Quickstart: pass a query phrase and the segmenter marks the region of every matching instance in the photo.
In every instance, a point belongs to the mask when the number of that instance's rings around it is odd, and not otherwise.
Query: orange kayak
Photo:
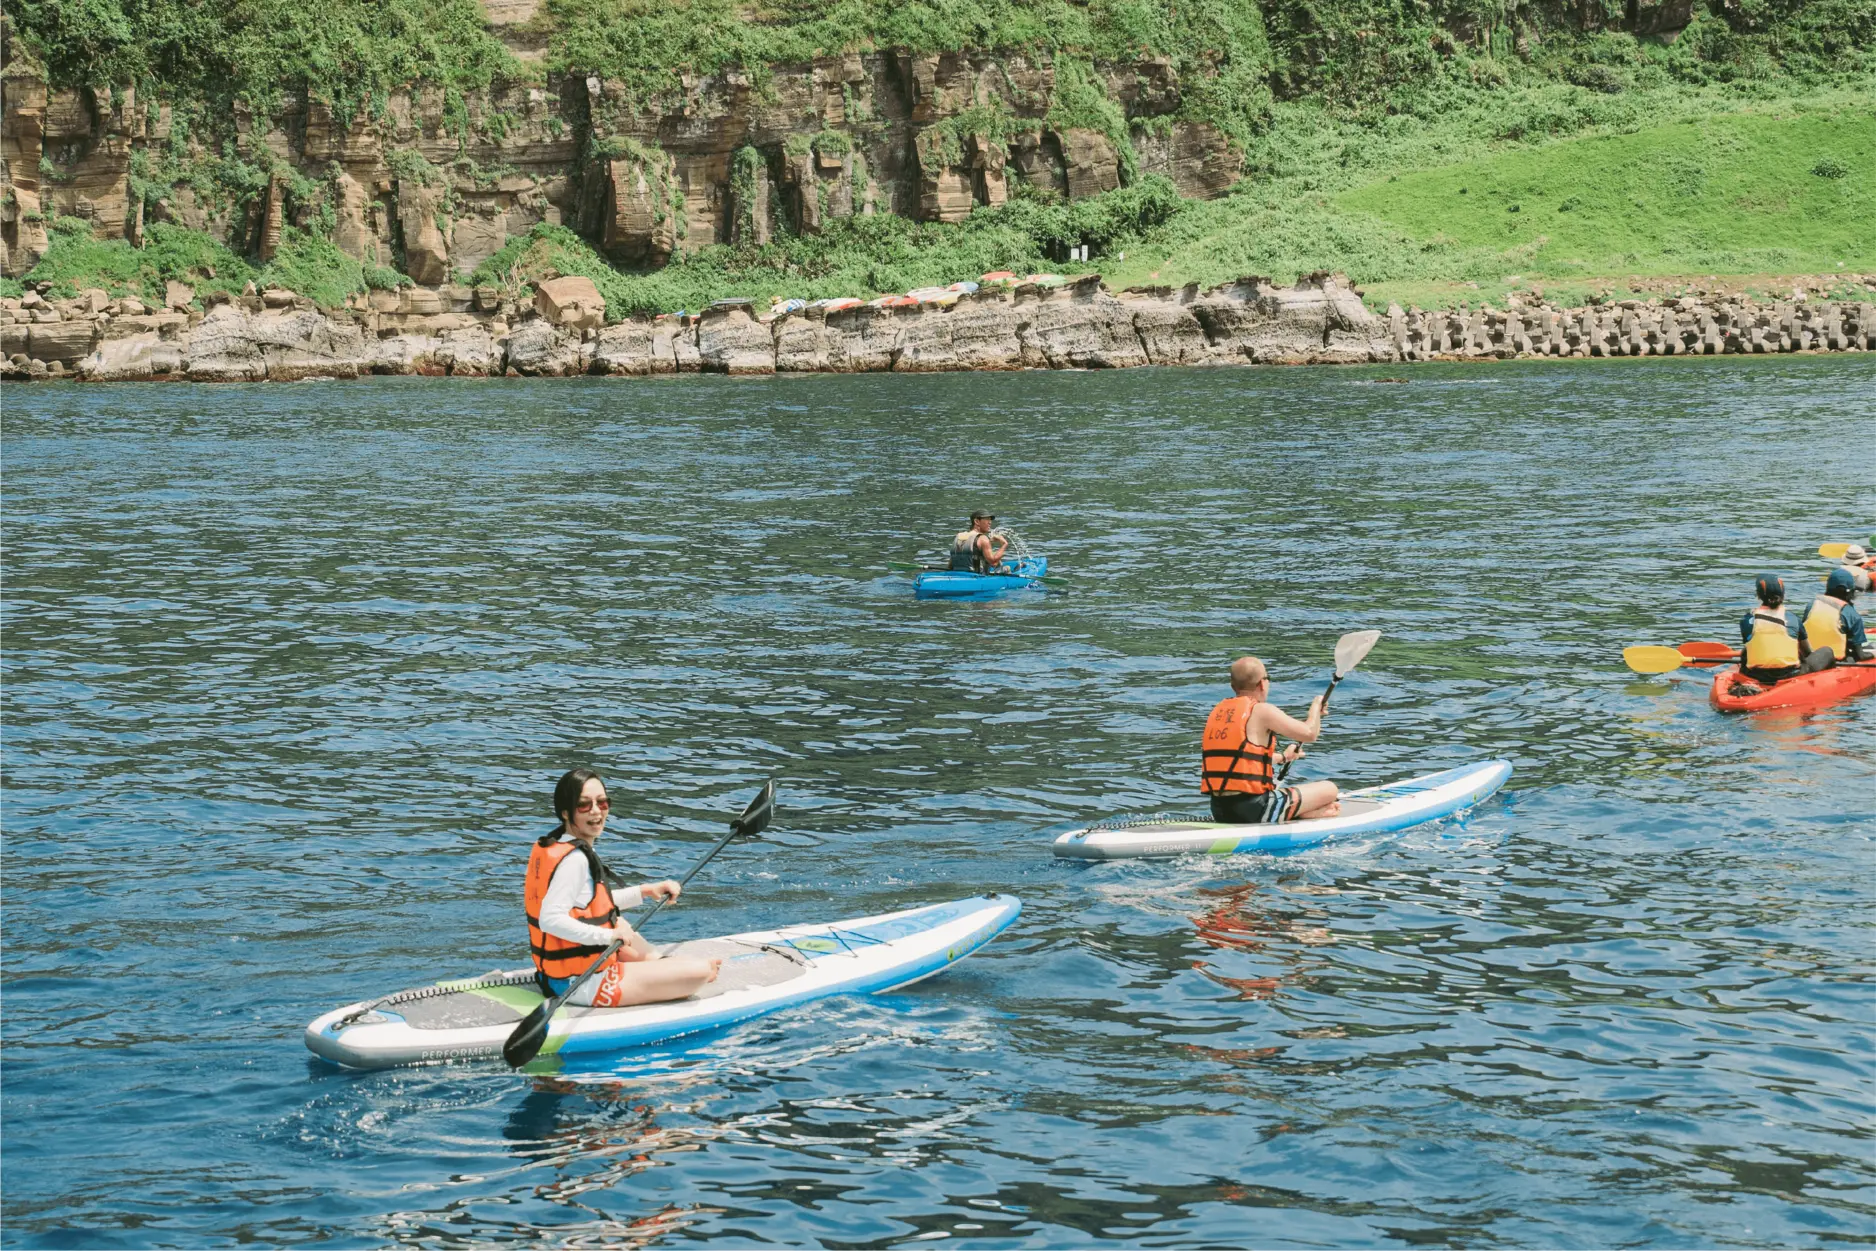
[[[1840,665],[1818,673],[1792,677],[1767,686],[1742,676],[1737,666],[1725,668],[1716,674],[1710,692],[1710,704],[1720,712],[1744,712],[1774,709],[1809,709],[1818,708],[1876,688],[1876,661]]]

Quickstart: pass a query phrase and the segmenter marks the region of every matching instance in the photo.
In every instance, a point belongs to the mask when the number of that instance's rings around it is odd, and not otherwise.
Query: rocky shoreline
[[[604,323],[604,305],[587,279],[561,277],[541,284],[530,301],[489,288],[443,287],[371,292],[342,309],[322,310],[292,292],[273,290],[198,300],[190,289],[173,283],[163,310],[95,290],[57,301],[35,291],[0,302],[0,378],[223,382],[400,375],[480,377],[641,376],[682,373],[766,374],[1113,368],[1165,365],[1347,364],[1413,361],[1876,350],[1876,304],[1806,299],[1761,302],[1737,295],[1618,299],[1576,309],[1513,301],[1504,309],[1372,312],[1342,276],[1316,273],[1286,288],[1251,277],[1213,288],[1107,290],[1096,275],[1053,286],[988,287],[943,304],[766,313],[741,300],[721,300],[699,314]]]

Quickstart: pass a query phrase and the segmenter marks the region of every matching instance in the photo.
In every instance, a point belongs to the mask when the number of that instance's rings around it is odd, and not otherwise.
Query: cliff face
[[[450,99],[438,88],[392,93],[378,112],[345,120],[317,100],[289,98],[269,117],[238,108],[231,122],[234,143],[268,176],[266,189],[240,200],[182,181],[150,191],[134,174],[139,161],[185,170],[215,162],[214,136],[190,133],[168,105],[139,99],[134,89],[53,87],[24,69],[9,38],[0,91],[0,272],[22,275],[47,251],[46,220],[55,214],[89,220],[97,238],[139,241],[147,217],[209,232],[234,249],[268,258],[285,225],[308,225],[312,205],[290,194],[295,179],[324,182],[332,242],[366,264],[395,266],[428,287],[468,273],[509,239],[544,221],[574,227],[620,265],[657,266],[674,252],[721,242],[766,242],[778,229],[814,234],[830,219],[882,211],[930,221],[957,221],[978,205],[999,205],[1020,182],[1075,198],[1111,189],[1136,172],[1165,174],[1189,197],[1215,197],[1238,178],[1240,158],[1213,125],[1176,118],[1184,85],[1164,57],[1095,66],[1102,88],[1126,115],[1132,150],[1123,153],[1113,133],[1049,122],[1058,102],[1055,67],[1044,55],[858,53],[771,68],[758,82],[739,70],[685,81],[681,97],[647,108],[599,76],[567,76]],[[525,61],[535,0],[487,0],[487,19]]]

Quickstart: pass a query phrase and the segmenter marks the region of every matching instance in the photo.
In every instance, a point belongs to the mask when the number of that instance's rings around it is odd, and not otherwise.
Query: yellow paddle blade
[[[1818,555],[1823,558],[1835,560],[1843,558],[1850,546],[1847,542],[1821,543],[1817,550]]]
[[[1625,663],[1632,671],[1641,674],[1658,674],[1674,671],[1686,663],[1686,659],[1677,649],[1663,646],[1641,645],[1624,648],[1622,655]]]

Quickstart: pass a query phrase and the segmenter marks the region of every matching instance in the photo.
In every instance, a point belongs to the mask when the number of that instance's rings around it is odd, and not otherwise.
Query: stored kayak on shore
[[[1046,557],[1028,556],[1009,561],[1001,567],[1009,571],[983,574],[964,571],[928,570],[917,574],[913,581],[916,598],[978,599],[986,598],[1009,591],[1040,586],[1040,579],[1047,574],[1048,562]]]
[[[1336,839],[1397,831],[1461,812],[1496,792],[1513,771],[1508,761],[1493,760],[1421,776],[1392,784],[1342,793],[1339,816],[1277,824],[1234,825],[1196,819],[1154,819],[1097,824],[1062,834],[1053,841],[1053,852],[1059,858],[1104,859],[1255,852],[1280,853],[1314,846]]]
[[[831,995],[884,992],[928,978],[995,938],[1020,915],[1020,900],[997,894],[832,923],[801,925],[680,943],[665,954],[723,958],[719,979],[688,999],[620,1008],[563,1007],[554,1017],[541,1055],[603,1052],[645,1045],[724,1026]],[[347,1067],[370,1068],[500,1056],[503,1043],[518,1022],[543,1001],[529,967],[412,990],[335,1009],[307,1025],[304,1042],[316,1054]]]
[[[1715,675],[1709,694],[1711,706],[1721,712],[1744,712],[1777,709],[1810,709],[1822,707],[1876,688],[1876,661],[1838,665],[1818,673],[1799,675],[1767,686],[1745,677],[1737,666],[1726,668]]]

